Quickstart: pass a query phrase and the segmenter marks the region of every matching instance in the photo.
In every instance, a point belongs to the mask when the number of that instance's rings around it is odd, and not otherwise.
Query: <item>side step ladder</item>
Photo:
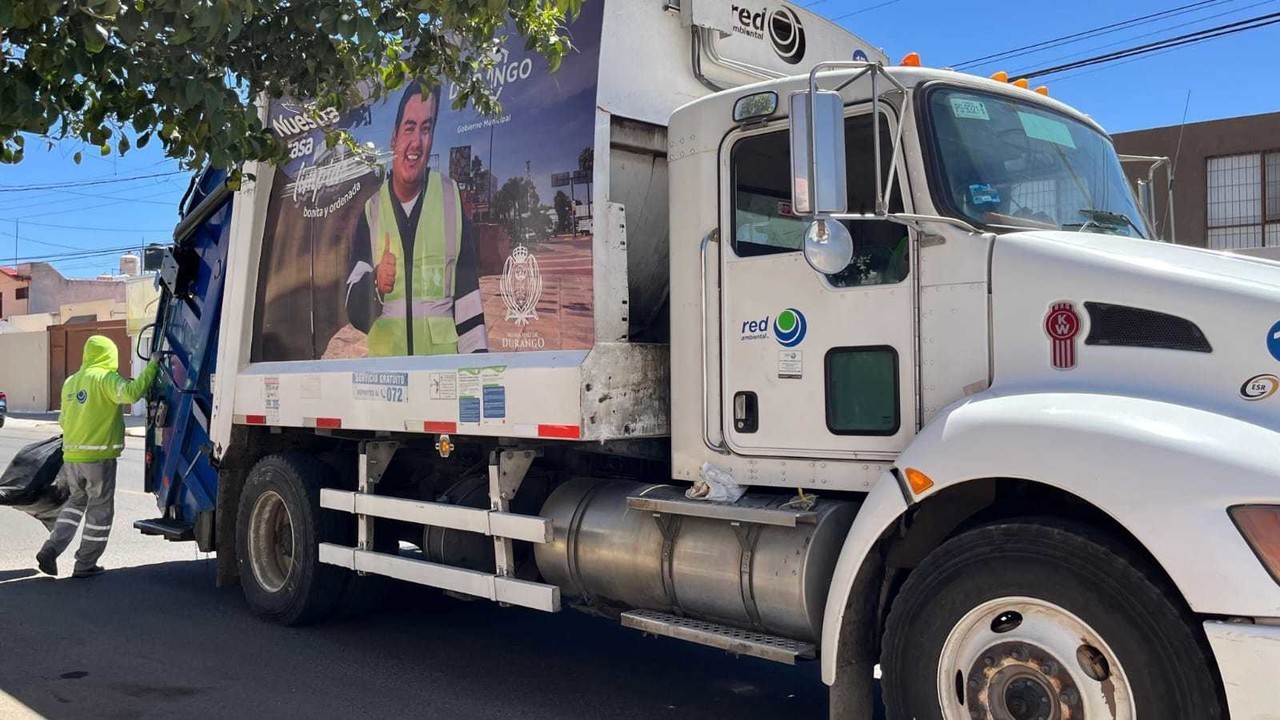
[[[174,519],[164,517],[147,520],[138,520],[133,523],[133,527],[138,530],[144,535],[153,536],[161,536],[170,541],[177,542],[191,541],[195,540],[194,528],[193,524]]]
[[[718,648],[735,654],[750,656],[781,663],[794,665],[798,659],[813,659],[816,655],[815,644],[709,622],[648,610],[637,610],[622,613],[621,618],[622,625],[651,635],[668,637]]]
[[[395,441],[367,441],[361,444],[358,493],[322,488],[319,501],[322,508],[355,514],[358,524],[358,543],[356,548],[330,543],[319,543],[319,561],[363,573],[376,574],[508,604],[552,612],[561,610],[560,589],[556,586],[516,579],[512,540],[546,543],[553,539],[550,519],[510,513],[510,503],[538,452],[530,450],[494,451],[489,467],[490,509],[485,509],[375,495],[373,486],[380,480],[398,445]],[[374,519],[378,517],[489,535],[494,539],[496,573],[488,573],[373,551]]]

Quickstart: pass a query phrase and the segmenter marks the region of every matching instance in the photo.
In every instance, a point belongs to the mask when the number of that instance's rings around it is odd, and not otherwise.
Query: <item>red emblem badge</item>
[[[1071,302],[1063,301],[1052,304],[1045,321],[1045,329],[1051,341],[1051,363],[1054,368],[1062,370],[1073,369],[1076,365],[1075,339],[1080,330],[1080,317]]]

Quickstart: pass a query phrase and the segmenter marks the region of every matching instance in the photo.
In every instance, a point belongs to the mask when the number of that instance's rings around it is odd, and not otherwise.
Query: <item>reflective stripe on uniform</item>
[[[456,301],[455,315],[459,323],[473,317],[483,316],[483,303],[480,292],[478,290],[468,293]]]
[[[77,526],[79,525],[80,521],[79,517],[75,518],[62,518],[60,517],[57,521],[57,523],[68,524],[68,525]]]
[[[76,517],[82,517],[84,513],[84,510],[70,507],[63,506],[65,507],[61,510],[61,514],[75,514]]]
[[[108,540],[108,536],[104,535],[91,535],[86,533],[82,535],[82,542],[104,542]]]
[[[96,525],[90,524],[86,522],[84,526],[86,530],[98,530],[107,531],[111,530],[111,525]]]
[[[97,451],[113,449],[121,449],[125,446],[123,444],[103,445],[74,445],[68,444],[64,446],[64,450],[79,451]]]

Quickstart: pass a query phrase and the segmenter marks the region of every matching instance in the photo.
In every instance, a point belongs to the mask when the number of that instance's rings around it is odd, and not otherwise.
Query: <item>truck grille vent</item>
[[[1200,328],[1194,323],[1184,318],[1155,311],[1127,306],[1086,301],[1085,307],[1090,317],[1090,330],[1085,342],[1087,345],[1154,348],[1206,353],[1212,353],[1212,347]]]

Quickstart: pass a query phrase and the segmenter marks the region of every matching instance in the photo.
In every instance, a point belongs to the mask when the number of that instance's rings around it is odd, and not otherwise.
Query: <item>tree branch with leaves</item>
[[[455,107],[470,103],[485,113],[495,112],[499,106],[485,77],[495,62],[508,24],[514,26],[528,49],[539,52],[554,70],[570,47],[565,24],[579,12],[583,0],[1,0],[0,5],[0,162],[20,162],[28,135],[54,141],[79,140],[104,155],[161,141],[166,154],[192,169],[208,164],[231,168],[244,160],[281,161],[287,151],[263,123],[254,102],[262,98],[308,98],[313,112],[340,111],[378,99],[413,78],[448,83],[456,89]]]

